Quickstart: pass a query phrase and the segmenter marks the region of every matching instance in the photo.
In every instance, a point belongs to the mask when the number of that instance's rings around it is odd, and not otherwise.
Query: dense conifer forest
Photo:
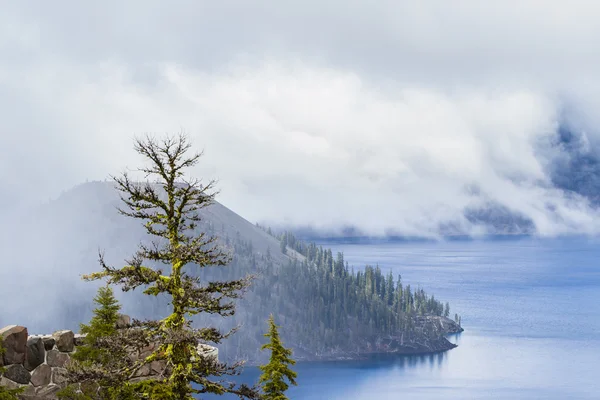
[[[423,324],[419,324],[419,316],[455,316],[455,311],[423,288],[417,288],[397,276],[382,272],[377,266],[348,265],[343,254],[298,239],[290,232],[276,232],[250,223],[220,204],[216,204],[206,210],[196,230],[215,236],[232,258],[228,268],[203,268],[199,274],[203,281],[226,281],[252,274],[254,278],[250,287],[241,299],[236,299],[236,314],[229,318],[194,316],[196,326],[212,325],[224,330],[239,326],[235,333],[217,345],[223,359],[246,359],[251,363],[265,362],[265,356],[261,349],[269,315],[273,314],[281,328],[281,336],[285,343],[294,350],[294,356],[299,360],[353,357],[378,340],[393,337],[420,339],[423,335]],[[40,238],[48,237],[56,227],[70,234],[60,238],[53,251],[61,254],[61,268],[75,270],[84,265],[89,270],[95,267],[97,250],[111,250],[107,254],[117,263],[128,256],[129,250],[140,241],[150,244],[140,224],[117,217],[114,206],[119,204],[110,183],[92,182],[73,189],[56,201],[47,205],[35,226]],[[88,286],[82,286],[65,297],[52,327],[39,329],[76,328],[79,322],[89,320],[92,300]],[[140,290],[117,294],[124,307],[122,311],[138,319],[158,319],[169,315],[168,299],[163,296],[144,296]],[[91,237],[80,243],[80,220],[95,228],[85,232]],[[68,250],[71,243],[79,243],[78,251]],[[84,210],[82,204],[92,204],[91,208]],[[66,218],[75,211],[77,218]],[[402,271],[400,264],[393,271]],[[439,332],[433,332],[431,336],[440,336]],[[74,296],[82,299],[73,303]]]
[[[329,355],[359,353],[365,344],[382,338],[415,335],[415,316],[449,316],[449,303],[444,304],[420,288],[416,289],[403,282],[400,275],[384,274],[379,267],[367,266],[356,271],[345,261],[342,253],[333,254],[332,250],[298,240],[289,231],[275,236],[268,228],[268,232],[280,240],[280,250],[289,256],[287,265],[276,264],[270,249],[265,253],[256,252],[251,242],[243,240],[239,235],[221,237],[222,243],[232,254],[232,268],[207,270],[204,279],[223,280],[232,279],[252,273],[255,278],[249,291],[238,303],[238,309],[230,324],[224,326],[224,321],[212,321],[222,328],[230,328],[239,324],[240,330],[218,346],[222,355],[229,358],[246,358],[251,362],[264,361],[259,349],[264,339],[265,320],[274,313],[282,327],[282,337],[294,350],[299,359],[312,359]],[[208,222],[204,227],[208,233],[218,236],[222,234],[221,229]]]

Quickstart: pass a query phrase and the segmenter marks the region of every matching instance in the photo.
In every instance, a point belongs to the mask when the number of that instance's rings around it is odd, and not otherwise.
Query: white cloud
[[[391,228],[413,234],[429,234],[449,220],[475,230],[463,217],[464,208],[495,202],[532,219],[540,233],[597,232],[597,214],[582,198],[568,197],[550,184],[549,165],[562,154],[552,143],[566,98],[577,110],[576,125],[587,130],[587,149],[597,148],[596,117],[599,57],[593,49],[600,30],[596,23],[600,9],[588,2],[572,1],[567,8],[558,2],[536,1],[485,4],[478,2],[380,2],[363,9],[358,3],[304,2],[277,8],[266,3],[204,6],[182,1],[165,10],[151,1],[138,8],[134,2],[116,12],[108,12],[111,2],[104,7],[55,3],[51,8],[11,5],[5,14],[0,47],[8,56],[0,64],[0,104],[7,112],[0,180],[27,193],[37,189],[44,199],[88,178],[98,180],[138,163],[130,147],[133,134],[187,130],[207,153],[197,173],[220,178],[221,201],[249,219],[317,226],[355,225],[376,234]],[[101,30],[84,29],[94,15],[102,21]],[[18,174],[10,170],[20,161],[28,164]],[[475,186],[482,195],[480,199],[466,190]]]
[[[249,220],[329,228],[353,225],[373,235],[394,231],[412,235],[436,235],[441,224],[476,234],[486,233],[488,228],[470,223],[464,211],[497,205],[532,220],[539,234],[598,233],[600,216],[584,196],[566,193],[554,185],[549,172],[568,168],[573,153],[591,154],[600,150],[600,77],[600,54],[596,51],[600,28],[600,5],[586,0],[558,1],[391,1],[365,2],[333,0],[292,2],[246,1],[205,2],[174,0],[167,6],[156,0],[81,2],[58,0],[50,2],[3,2],[0,19],[0,210],[43,202],[88,179],[98,180],[140,164],[132,149],[132,136],[147,132],[172,133],[185,129],[205,156],[193,174],[220,179],[220,201]],[[65,255],[55,253],[54,241],[73,240],[78,250],[92,258],[95,247],[83,233],[53,231],[32,257],[28,244],[6,246],[10,238],[29,238],[20,220],[13,220],[8,231],[0,231],[4,263],[0,270],[0,282],[10,282],[16,265],[27,279],[21,286],[5,284],[6,299],[17,296],[16,287],[27,291],[29,305],[62,297],[48,282],[56,283],[56,265]],[[556,146],[558,124],[566,121],[581,137],[570,146]],[[69,283],[81,266],[75,263],[60,272]],[[600,168],[593,169],[581,179],[592,179]],[[33,310],[28,315],[32,321],[40,319]],[[57,299],[47,307],[62,307]]]

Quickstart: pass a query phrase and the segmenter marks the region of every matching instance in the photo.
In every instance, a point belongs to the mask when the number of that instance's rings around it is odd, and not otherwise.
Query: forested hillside
[[[255,361],[261,358],[259,350],[268,315],[273,313],[283,327],[282,337],[295,351],[296,356],[301,359],[351,358],[373,352],[394,350],[388,347],[384,349],[383,342],[401,338],[394,349],[399,352],[420,352],[429,350],[423,347],[413,348],[416,341],[425,346],[431,345],[433,351],[454,347],[441,338],[442,334],[461,330],[458,325],[446,320],[449,325],[445,331],[430,320],[419,318],[424,316],[449,317],[450,305],[444,304],[426,293],[423,288],[415,289],[403,283],[400,276],[384,275],[379,268],[368,265],[356,271],[345,262],[342,252],[333,256],[332,250],[301,242],[290,233],[278,234],[280,246],[277,251],[256,252],[252,243],[238,234],[232,237],[209,222],[204,227],[206,232],[220,237],[233,256],[232,267],[204,272],[203,278],[221,280],[234,279],[247,274],[256,275],[250,291],[238,302],[238,313],[226,327],[241,325],[241,330],[220,346],[220,351],[228,357],[240,357]],[[289,256],[286,263],[277,263],[273,253],[281,253]],[[225,321],[215,319],[211,322],[221,324]],[[428,345],[428,340],[438,341]]]
[[[240,325],[240,330],[218,346],[223,357],[238,357],[256,361],[262,356],[259,350],[269,314],[273,313],[278,324],[282,326],[281,335],[299,359],[340,358],[356,357],[364,353],[383,351],[418,352],[444,350],[454,347],[441,336],[460,329],[442,317],[436,321],[416,317],[449,315],[449,307],[425,292],[422,288],[416,289],[401,280],[400,276],[384,275],[378,267],[356,265],[356,271],[344,261],[343,254],[302,242],[289,233],[275,235],[247,221],[217,202],[202,211],[203,220],[197,229],[216,236],[233,257],[229,268],[204,268],[199,275],[206,280],[229,280],[249,274],[256,276],[252,286],[242,299],[237,301],[237,314],[231,318],[205,318],[196,320],[197,324],[213,324],[223,328]],[[47,259],[38,270],[42,277],[45,266],[53,271],[55,286],[44,286],[45,298],[55,297],[52,325],[40,325],[38,321],[15,321],[49,331],[65,327],[73,329],[90,318],[93,284],[79,281],[79,276],[97,268],[98,249],[102,250],[111,263],[118,264],[131,255],[137,244],[148,240],[141,226],[130,220],[117,215],[118,196],[109,182],[94,182],[81,185],[42,207],[29,217],[28,227],[37,234],[31,237],[45,244],[46,250],[42,255]],[[124,311],[138,318],[157,318],[167,314],[166,302],[162,297],[152,298],[135,291],[118,296],[124,305]],[[27,266],[15,270],[14,279],[20,279],[17,274],[27,275]],[[187,269],[193,274],[193,265]],[[445,321],[441,329],[439,320]]]

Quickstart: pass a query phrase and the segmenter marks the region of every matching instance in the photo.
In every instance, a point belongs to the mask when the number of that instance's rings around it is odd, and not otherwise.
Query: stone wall
[[[23,399],[39,400],[56,398],[55,394],[66,385],[66,365],[72,355],[83,342],[84,335],[75,334],[69,330],[58,331],[50,335],[28,335],[27,328],[15,325],[10,325],[0,330],[5,350],[4,356],[0,356],[0,366],[4,366],[5,371],[0,378],[0,385],[11,388],[24,387]],[[139,372],[136,379],[148,379],[157,373],[163,370],[164,366],[157,361],[143,367]],[[211,346],[199,344],[199,350],[207,355],[218,357],[218,350]],[[148,347],[147,351],[148,355],[153,349]],[[129,317],[121,316],[128,322]]]
[[[31,398],[52,398],[54,394],[64,386],[66,375],[66,363],[70,360],[70,356],[81,342],[83,337],[68,330],[58,331],[51,335],[37,335],[29,336],[26,328],[22,326],[12,325],[0,330],[6,352],[0,359],[0,364],[4,365],[5,371],[0,380],[0,385],[12,388],[25,387],[24,396],[31,396]]]

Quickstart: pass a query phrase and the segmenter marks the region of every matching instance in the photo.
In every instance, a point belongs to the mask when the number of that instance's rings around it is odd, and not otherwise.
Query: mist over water
[[[179,0],[166,12],[157,1],[131,0],[126,8],[112,0],[96,5],[58,0],[49,5],[18,2],[4,5],[0,20],[0,105],[4,110],[0,154],[0,208],[42,202],[87,179],[95,180],[139,164],[132,149],[132,136],[146,132],[171,133],[184,129],[206,156],[193,172],[197,176],[220,179],[221,202],[253,222],[284,223],[337,231],[349,224],[370,235],[385,235],[389,230],[416,236],[460,232],[478,235],[489,231],[482,219],[490,208],[500,222],[491,233],[531,231],[544,235],[600,232],[597,205],[600,139],[598,105],[600,58],[595,52],[600,7],[585,0],[572,0],[567,7],[555,0],[537,0],[481,6],[478,0],[466,0],[458,6],[438,1],[407,3],[388,1],[349,7],[341,0],[306,1],[293,4],[258,1],[251,6],[242,1],[206,5]],[[99,29],[88,29],[88,21],[97,21]],[[519,28],[508,33],[507,25]]]
[[[600,388],[597,378],[597,362],[600,357],[600,250],[598,239],[579,238],[546,239],[525,238],[481,241],[413,242],[343,244],[338,241],[320,243],[342,252],[351,265],[378,264],[384,271],[390,269],[412,286],[420,285],[443,301],[450,301],[452,314],[460,313],[465,332],[450,339],[460,346],[443,354],[412,357],[381,357],[361,362],[303,363],[298,365],[299,387],[289,389],[290,399],[306,400],[426,399],[438,398],[451,399],[596,399]],[[253,382],[259,373],[256,369],[248,367],[243,378]]]

